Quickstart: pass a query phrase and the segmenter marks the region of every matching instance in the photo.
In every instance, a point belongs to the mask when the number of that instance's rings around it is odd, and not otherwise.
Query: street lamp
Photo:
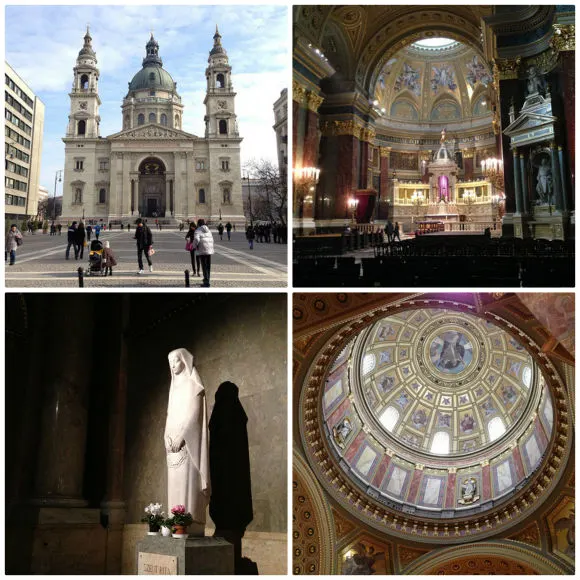
[[[53,197],[53,225],[56,218],[56,198],[57,182],[62,182],[62,175],[63,171],[61,170],[57,170],[55,174],[54,194]]]

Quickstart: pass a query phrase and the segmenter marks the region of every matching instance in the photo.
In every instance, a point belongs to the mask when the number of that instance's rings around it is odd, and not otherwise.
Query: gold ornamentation
[[[324,99],[323,97],[311,91],[307,94],[307,108],[313,112],[317,112]]]
[[[553,24],[554,33],[550,42],[553,49],[558,52],[569,51],[575,51],[575,25],[571,25]]]
[[[494,79],[497,78],[497,81],[504,80],[518,79],[519,68],[521,61],[521,57],[519,56],[515,58],[509,58],[503,59],[499,58],[493,60],[493,69]]]
[[[365,128],[351,120],[347,121],[334,121],[328,121],[322,124],[321,129],[322,134],[326,136],[331,136],[350,135],[356,137],[357,139],[362,140],[362,135]]]
[[[373,128],[369,127],[363,129],[361,136],[361,140],[368,142],[373,142],[376,136],[376,132]]]
[[[301,84],[294,80],[293,83],[293,100],[297,101],[298,103],[302,105],[306,103],[306,96],[307,90]]]
[[[530,65],[535,66],[538,72],[542,74],[546,74],[555,68],[557,64],[558,60],[558,52],[552,49],[548,49],[533,58],[526,60],[525,70],[527,70]]]
[[[380,157],[386,157],[388,158],[392,149],[392,147],[379,147],[380,155]]]

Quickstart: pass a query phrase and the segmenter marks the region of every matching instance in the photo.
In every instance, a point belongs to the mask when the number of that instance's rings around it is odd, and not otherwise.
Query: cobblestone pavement
[[[110,277],[84,275],[84,288],[103,287],[125,288],[160,287],[185,288],[184,270],[191,269],[189,253],[185,251],[185,233],[174,230],[152,231],[153,235],[155,254],[152,258],[154,271],[149,273],[145,259],[146,274],[138,275],[137,255],[133,229],[130,233],[126,231],[115,230],[101,234],[100,240],[109,240],[118,263]],[[218,288],[253,287],[287,287],[287,244],[254,243],[254,250],[250,252],[244,233],[234,231],[229,242],[225,233],[221,241],[214,231],[215,253],[212,257],[211,274],[211,286]],[[71,260],[65,260],[66,240],[66,231],[60,236],[52,236],[43,234],[25,235],[23,245],[18,249],[15,266],[6,266],[6,288],[34,287],[47,288],[78,287],[78,267],[88,268],[88,252],[85,247],[83,259],[75,260],[71,248]],[[201,278],[191,276],[190,283],[192,288],[201,287]]]

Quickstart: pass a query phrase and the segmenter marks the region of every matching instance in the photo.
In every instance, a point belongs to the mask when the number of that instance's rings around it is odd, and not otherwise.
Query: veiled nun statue
[[[209,446],[208,427],[205,392],[198,373],[193,364],[193,355],[183,347],[169,353],[168,357],[172,380],[171,381],[166,425],[164,437],[167,456],[168,476],[168,510],[177,505],[184,505],[193,517],[194,523],[190,528],[190,534],[203,536],[206,517],[206,510],[210,495]]]

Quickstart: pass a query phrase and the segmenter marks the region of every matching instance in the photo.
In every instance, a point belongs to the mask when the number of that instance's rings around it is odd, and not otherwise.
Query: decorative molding
[[[311,111],[316,113],[321,105],[324,101],[324,97],[317,94],[310,90],[306,98],[307,102],[307,108]]]
[[[558,52],[571,51],[575,51],[575,25],[569,25],[553,24],[554,33],[550,42],[553,49]]]
[[[321,132],[323,136],[337,136],[348,135],[353,136],[360,140],[363,140],[363,135],[366,128],[352,120],[342,121],[332,120],[334,121],[326,121],[321,124]]]
[[[392,147],[385,147],[381,146],[380,148],[379,146],[380,157],[384,157],[388,158],[392,149]]]
[[[522,60],[520,56],[513,58],[498,58],[493,60],[493,76],[497,86],[501,80],[512,80],[518,78],[519,68]]]
[[[305,105],[307,101],[307,89],[295,80],[293,80],[292,89],[292,96],[293,100],[297,102],[301,105]]]

